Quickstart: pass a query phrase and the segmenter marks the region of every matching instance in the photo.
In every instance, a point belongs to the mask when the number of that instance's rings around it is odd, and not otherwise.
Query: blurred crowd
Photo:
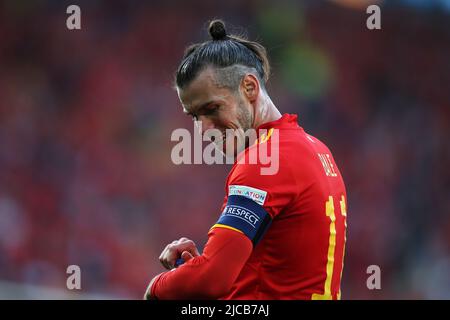
[[[364,9],[352,9],[326,1],[283,1],[275,5],[270,2],[229,0],[220,4],[207,1],[185,2],[171,0],[160,3],[129,1],[80,1],[82,30],[66,29],[66,7],[71,3],[63,1],[5,2],[0,3],[0,280],[65,289],[67,265],[76,264],[82,269],[82,292],[136,299],[141,297],[150,278],[163,270],[157,258],[166,244],[182,236],[191,237],[201,248],[207,239],[207,231],[220,214],[229,165],[174,165],[171,161],[171,132],[177,128],[194,129],[191,120],[183,114],[173,84],[173,75],[186,45],[205,40],[207,20],[221,16],[236,33],[243,32],[266,45],[272,62],[273,76],[268,85],[269,94],[282,113],[296,113],[303,128],[326,143],[332,151],[346,182],[348,195],[348,232],[342,287],[342,299],[417,299],[450,298],[450,32],[450,13],[435,9],[382,5],[382,30],[368,31],[365,22],[367,15]],[[382,271],[381,290],[367,290],[368,265],[378,265]]]

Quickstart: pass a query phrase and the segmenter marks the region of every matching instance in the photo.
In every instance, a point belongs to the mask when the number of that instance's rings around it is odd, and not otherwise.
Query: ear
[[[248,98],[251,103],[255,102],[259,94],[260,89],[260,85],[258,80],[256,76],[252,74],[246,74],[243,78],[241,82],[241,89],[244,95]]]

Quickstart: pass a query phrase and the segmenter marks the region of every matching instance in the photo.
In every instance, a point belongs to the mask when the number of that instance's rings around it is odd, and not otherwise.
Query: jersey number
[[[336,242],[336,228],[335,223],[336,219],[334,207],[333,197],[329,196],[328,200],[325,207],[326,211],[326,216],[330,217],[330,231],[328,251],[327,255],[326,278],[324,290],[324,294],[316,294],[316,293],[311,296],[312,300],[332,300],[331,288],[334,265],[334,261]],[[344,222],[345,228],[347,227],[346,220],[347,213],[346,212],[346,207],[345,198],[343,194],[340,201],[341,214],[344,218]],[[345,244],[346,238],[344,232],[344,248],[343,257],[344,257],[345,248]],[[340,299],[340,289],[337,298]],[[341,278],[342,276],[343,265],[341,271]]]

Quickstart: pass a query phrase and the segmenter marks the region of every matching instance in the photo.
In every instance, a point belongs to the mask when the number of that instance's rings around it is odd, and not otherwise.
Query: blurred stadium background
[[[231,31],[240,33],[245,30],[250,38],[260,40],[269,49],[273,70],[268,90],[281,112],[298,113],[301,126],[330,146],[345,178],[348,190],[349,229],[342,286],[344,299],[450,299],[450,2],[450,1],[413,0],[387,1],[214,1],[0,1],[0,298],[140,299],[150,278],[163,270],[157,259],[165,244],[182,236],[188,236],[201,246],[205,243],[207,231],[218,217],[229,166],[186,165],[176,166],[170,160],[172,130],[182,127],[192,129],[191,120],[183,114],[175,92],[171,88],[173,74],[186,44],[206,39],[206,20],[216,17],[224,18]],[[78,3],[82,13],[82,31],[69,31],[66,27],[66,7]],[[370,31],[366,28],[367,4],[380,4],[382,31]],[[81,266],[81,291],[66,290],[66,267],[72,264]],[[367,290],[366,267],[379,264],[382,272],[382,290]]]

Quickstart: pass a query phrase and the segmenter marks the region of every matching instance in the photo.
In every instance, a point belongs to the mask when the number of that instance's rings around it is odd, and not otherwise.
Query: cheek
[[[224,129],[230,128],[234,129],[235,128],[239,125],[238,117],[230,110],[226,110],[228,111],[221,112],[217,118],[217,125]]]
[[[252,124],[252,115],[244,102],[241,102],[241,104],[239,107],[238,112],[239,110],[237,117],[240,124],[240,127],[245,130],[243,131],[250,129]]]
[[[233,129],[246,128],[247,122],[247,110],[244,102],[239,99],[238,100],[230,102],[226,105],[223,105],[220,109],[215,120],[216,120],[216,125],[221,128],[225,129],[230,128],[228,129]]]
[[[246,104],[242,101],[237,107],[235,111],[234,117],[234,121],[240,126],[238,127],[244,130],[245,130],[249,129],[251,124],[251,115],[248,110]]]

